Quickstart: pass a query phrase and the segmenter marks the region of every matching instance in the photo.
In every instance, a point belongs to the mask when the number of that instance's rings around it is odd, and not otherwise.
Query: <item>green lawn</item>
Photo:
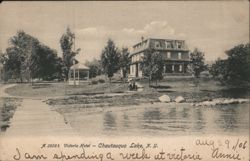
[[[205,100],[218,97],[223,97],[223,90],[227,89],[226,87],[222,86],[217,82],[209,79],[200,79],[199,81],[195,81],[191,78],[187,78],[185,79],[166,79],[157,84],[159,85],[156,87],[153,81],[150,88],[147,80],[138,80],[138,82],[144,86],[144,90],[141,92],[128,92],[128,84],[120,81],[115,81],[111,83],[100,83],[94,84],[88,83],[78,86],[70,86],[62,82],[60,83],[36,83],[32,85],[30,84],[19,84],[13,87],[6,90],[6,92],[14,96],[31,97],[51,98],[61,96],[67,96],[67,99],[69,99],[69,102],[77,102],[75,101],[70,101],[70,99],[75,99],[77,95],[77,97],[88,97],[93,98],[97,94],[110,94],[123,93],[135,96],[130,98],[128,97],[130,101],[137,100],[133,102],[140,102],[141,99],[143,103],[146,100],[152,101],[157,101],[158,97],[164,94],[168,95],[173,99],[180,95],[187,99],[188,102],[192,102]],[[100,100],[107,100],[108,102],[121,101],[120,103],[127,101],[123,95],[119,95],[112,98],[97,98]],[[84,103],[88,104],[92,101],[88,101],[82,102],[81,101],[78,103]]]
[[[183,96],[187,102],[198,102],[215,98],[226,97],[245,97],[249,91],[249,89],[242,89],[234,91],[229,91],[232,90],[224,86],[222,86],[217,82],[208,78],[196,80],[192,78],[168,78],[162,81],[156,87],[153,81],[150,87],[147,80],[138,80],[139,83],[144,86],[143,91],[139,92],[134,91],[132,92],[128,91],[128,83],[124,83],[118,80],[114,80],[111,84],[106,82],[107,83],[100,83],[100,82],[96,84],[86,83],[84,85],[76,86],[70,86],[62,82],[60,83],[37,83],[32,85],[30,84],[18,84],[18,85],[8,89],[6,92],[12,95],[26,97],[36,97],[48,99],[48,103],[52,105],[75,105],[87,107],[98,106],[130,105],[134,105],[142,103],[150,103],[157,102],[159,97],[164,94],[168,95],[174,100],[178,96]],[[238,95],[231,95],[236,94]]]
[[[53,97],[69,95],[78,95],[87,94],[104,93],[108,93],[112,92],[113,93],[117,93],[125,91],[127,89],[126,84],[120,83],[113,83],[110,85],[107,83],[90,84],[88,83],[78,86],[70,86],[62,82],[60,83],[37,83],[32,85],[30,84],[18,84],[18,85],[8,89],[5,91],[8,93],[15,96],[32,97]]]

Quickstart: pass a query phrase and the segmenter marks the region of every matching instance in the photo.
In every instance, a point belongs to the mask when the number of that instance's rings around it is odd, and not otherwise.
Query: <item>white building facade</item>
[[[150,39],[143,40],[135,45],[134,45],[132,50],[133,50],[130,55],[131,61],[129,75],[131,77],[143,77],[143,74],[141,64],[145,52],[151,52],[149,51],[159,52],[162,56],[165,62],[164,69],[164,74],[176,74],[181,75],[187,73],[187,67],[190,62],[189,51],[186,45],[184,40],[178,40],[162,39],[158,39],[148,38]]]

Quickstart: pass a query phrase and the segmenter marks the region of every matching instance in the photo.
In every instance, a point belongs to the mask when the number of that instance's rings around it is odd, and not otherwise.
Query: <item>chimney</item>
[[[141,42],[143,42],[144,41],[144,37],[142,36],[141,38]]]

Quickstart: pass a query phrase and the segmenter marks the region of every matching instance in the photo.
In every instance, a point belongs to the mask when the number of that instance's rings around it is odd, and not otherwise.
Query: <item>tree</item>
[[[200,73],[206,69],[206,66],[204,62],[205,58],[204,57],[204,53],[200,51],[198,50],[200,49],[195,48],[193,52],[190,54],[190,58],[191,62],[190,65],[191,71],[197,79],[198,76],[199,78]]]
[[[63,65],[62,63],[62,59],[57,56],[57,52],[54,50],[44,45],[41,44],[37,47],[36,54],[32,55],[31,59],[34,64],[34,69],[36,70],[32,70],[32,77],[37,78],[41,78],[44,80],[48,80],[57,79],[55,78],[61,79],[62,75],[62,69]]]
[[[6,60],[5,55],[2,51],[1,49],[0,52],[0,63],[3,64],[4,64],[5,60]]]
[[[6,49],[4,64],[4,69],[7,79],[20,79],[20,81],[26,80],[30,81],[34,78],[41,78],[45,79],[52,76],[56,73],[60,73],[61,67],[61,61],[57,54],[55,50],[53,50],[39,42],[37,39],[29,35],[22,31],[18,31],[17,34],[10,39],[11,46]]]
[[[241,44],[236,46],[231,49],[226,51],[226,53],[228,57],[227,59],[223,60],[218,59],[212,66],[211,70],[210,71],[214,78],[221,81],[223,83],[234,85],[241,85],[248,84],[250,80],[250,44],[248,43],[246,44]]]
[[[126,78],[129,68],[129,65],[130,61],[128,48],[122,48],[121,54],[119,62],[119,65],[122,71],[123,77],[124,78]]]
[[[5,82],[6,78],[5,76],[4,65],[6,61],[6,59],[5,55],[2,51],[1,49],[0,52],[0,80]]]
[[[228,73],[227,68],[228,65],[226,64],[229,63],[225,60],[221,60],[223,59],[218,58],[214,64],[213,63],[209,71],[209,72],[215,79],[220,81],[220,82],[224,83],[224,80],[226,80],[227,74]]]
[[[35,38],[28,34],[23,31],[19,30],[16,35],[11,38],[10,41],[11,46],[6,50],[7,55],[10,59],[10,61],[18,63],[18,65],[14,65],[14,68],[8,61],[5,70],[9,73],[8,70],[10,69],[12,74],[17,75],[20,79],[22,83],[23,80],[27,80],[30,81],[32,71],[36,70],[37,68],[36,64],[37,63],[33,62],[32,55],[36,55],[36,49],[39,44],[39,40]],[[19,62],[20,63],[20,67],[19,65]],[[15,70],[12,69],[15,68]]]
[[[20,81],[22,81],[21,70],[21,65],[23,61],[23,59],[19,53],[18,55],[18,50],[15,48],[9,47],[11,48],[7,48],[6,51],[4,58],[5,58],[4,63],[4,68],[5,80],[12,79],[20,79]]]
[[[149,86],[151,80],[154,80],[157,86],[157,81],[163,79],[164,61],[162,55],[158,52],[151,50],[147,52],[144,55],[142,63],[142,68],[144,75],[149,77]]]
[[[101,75],[102,71],[102,68],[101,61],[96,59],[91,60],[93,61],[86,61],[85,65],[89,67],[89,77],[92,78],[96,77],[97,75]]]
[[[64,68],[63,70],[66,80],[68,80],[68,75],[70,68],[73,64],[74,58],[80,51],[80,48],[76,50],[72,48],[74,48],[75,34],[72,32],[71,32],[70,28],[67,28],[66,31],[67,32],[63,34],[60,40],[60,44],[63,54],[63,58]]]
[[[111,84],[111,78],[112,78],[114,74],[119,68],[119,63],[120,55],[118,49],[115,45],[113,41],[110,39],[109,39],[106,46],[103,50],[101,56],[101,60],[102,66],[104,70],[104,72],[108,77]]]
[[[240,81],[242,81],[249,82],[250,80],[250,46],[249,42],[248,44],[241,44],[225,52],[228,56],[228,60],[227,58],[228,63],[228,67],[227,82],[232,84],[237,83]]]

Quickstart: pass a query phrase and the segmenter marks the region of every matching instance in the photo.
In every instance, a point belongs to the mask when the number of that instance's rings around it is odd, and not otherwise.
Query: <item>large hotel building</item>
[[[162,56],[165,62],[164,70],[164,74],[167,75],[167,74],[174,75],[182,75],[186,73],[187,73],[187,67],[190,61],[189,54],[189,50],[188,50],[184,40],[180,40],[160,39],[149,38],[147,39],[142,39],[142,41],[134,45],[130,55],[131,61],[130,68],[130,72],[129,76],[132,77],[143,77],[143,73],[141,67],[141,62],[143,58],[144,53],[146,52],[155,51],[153,52],[158,52],[163,55]]]

